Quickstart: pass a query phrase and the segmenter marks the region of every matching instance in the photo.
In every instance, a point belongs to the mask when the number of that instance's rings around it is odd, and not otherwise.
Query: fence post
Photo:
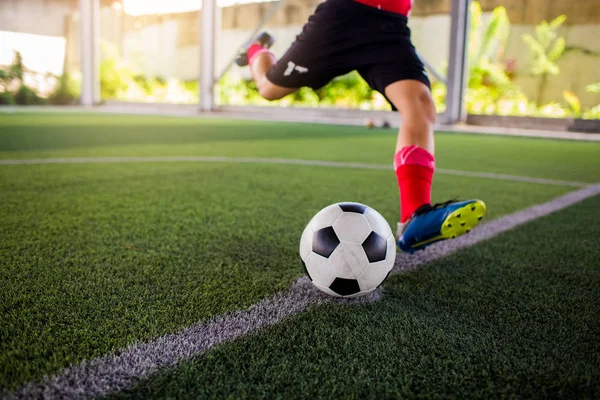
[[[215,103],[214,88],[215,66],[216,8],[216,0],[203,0],[200,12],[200,50],[201,54],[200,73],[200,80],[199,84],[200,88],[199,98],[201,111],[213,111]]]
[[[81,66],[82,80],[80,101],[83,106],[92,106],[100,103],[100,56],[99,41],[100,33],[99,12],[100,14],[99,0],[79,0],[80,10],[81,46]]]
[[[468,51],[469,29],[470,22],[469,11],[471,0],[452,0],[451,9],[450,48],[449,54],[447,94],[446,99],[447,109],[445,115],[445,123],[450,124],[466,121],[466,112],[464,100],[468,78]]]

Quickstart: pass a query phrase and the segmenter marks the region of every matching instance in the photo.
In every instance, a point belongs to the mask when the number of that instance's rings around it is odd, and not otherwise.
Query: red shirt
[[[360,3],[376,8],[408,16],[411,10],[412,6],[413,0],[354,0]]]

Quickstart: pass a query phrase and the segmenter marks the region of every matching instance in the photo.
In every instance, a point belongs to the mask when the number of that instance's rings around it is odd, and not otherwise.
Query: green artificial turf
[[[302,166],[164,163],[145,164],[28,165],[0,167],[0,297],[0,388],[12,387],[74,363],[119,349],[135,341],[159,336],[219,313],[248,306],[266,296],[289,286],[292,281],[303,274],[297,254],[299,237],[304,226],[316,211],[328,204],[348,200],[363,202],[380,211],[393,226],[398,217],[398,195],[393,173],[385,171],[329,169]],[[486,199],[491,218],[547,200],[569,190],[568,188],[460,177],[440,176],[436,180],[434,197],[440,201],[469,188],[470,195]]]
[[[597,398],[600,394],[600,303],[600,197],[596,197],[469,249],[422,267],[416,272],[392,277],[384,286],[384,296],[380,302],[368,305],[333,304],[316,308],[296,316],[280,325],[225,345],[170,370],[164,370],[133,389],[116,394],[113,398],[340,398],[373,399],[415,397],[421,398]]]
[[[380,129],[370,130],[362,127],[332,126],[309,124],[168,117],[101,114],[83,114],[18,113],[14,114],[0,114],[0,159],[22,158],[191,155],[245,157],[272,157],[363,162],[391,165],[395,145],[396,131],[392,129]],[[596,182],[600,173],[600,143],[462,134],[437,133],[436,150],[437,163],[440,168],[499,173],[588,182]]]
[[[12,388],[64,367],[117,350],[135,341],[153,338],[226,311],[246,307],[285,287],[302,274],[297,253],[299,235],[309,218],[327,204],[340,201],[359,201],[370,205],[382,213],[393,227],[398,218],[398,196],[394,172],[282,165],[175,163],[88,164],[64,165],[0,165],[0,389]],[[251,157],[278,157],[369,162],[389,165],[395,141],[395,131],[333,126],[93,114],[65,115],[20,113],[0,115],[0,159],[51,157],[171,155],[209,155]],[[596,144],[442,134],[438,136],[438,164],[444,168],[467,169],[474,158],[482,161],[477,170],[593,182],[597,179]],[[573,188],[437,174],[432,195],[435,202],[453,197],[478,197],[487,201],[489,219],[559,196]],[[495,156],[510,154],[514,147],[522,156],[497,160]],[[474,151],[486,142],[485,151]]]

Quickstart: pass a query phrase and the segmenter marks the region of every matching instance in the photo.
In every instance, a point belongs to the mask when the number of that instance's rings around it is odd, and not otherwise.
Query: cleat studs
[[[456,218],[460,218],[461,216],[461,214],[457,214],[456,217]]]
[[[447,227],[450,228],[452,227],[452,224],[448,224]]]
[[[464,227],[466,224],[465,222],[462,222],[461,225],[462,226]]]
[[[480,222],[483,218],[483,216],[480,216],[478,219]]]
[[[456,235],[453,235],[452,237],[453,239],[456,238]]]
[[[470,231],[468,228],[465,233],[467,233],[467,235]]]

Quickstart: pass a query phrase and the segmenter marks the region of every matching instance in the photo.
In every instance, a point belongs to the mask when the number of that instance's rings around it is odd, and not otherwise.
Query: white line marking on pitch
[[[146,343],[136,343],[118,353],[97,358],[63,370],[57,375],[27,384],[13,393],[3,393],[9,399],[42,398],[56,398],[85,399],[105,396],[111,393],[133,387],[136,383],[163,368],[170,367],[203,353],[217,345],[230,341],[269,326],[274,325],[315,305],[335,301],[314,288],[305,276],[299,279],[288,289],[265,299],[245,310],[233,311],[204,322],[193,325],[177,333],[167,335]],[[440,243],[414,255],[399,253],[393,274],[409,271],[425,263],[441,258],[529,222],[600,194],[600,183],[567,194],[542,204],[525,209],[489,222],[475,229],[469,234],[450,241]],[[376,301],[380,293],[376,293],[363,301]]]
[[[58,158],[11,160],[0,160],[0,165],[22,165],[45,164],[76,164],[99,163],[133,163],[156,162],[219,162],[267,164],[318,166],[340,168],[372,169],[377,170],[392,170],[391,164],[387,165],[349,162],[339,162],[316,160],[308,160],[273,158],[218,157],[204,156],[151,156],[149,157],[110,157],[88,158]],[[435,173],[441,174],[503,180],[550,185],[578,187],[585,187],[590,185],[589,183],[512,175],[492,173],[455,170],[438,168]]]

